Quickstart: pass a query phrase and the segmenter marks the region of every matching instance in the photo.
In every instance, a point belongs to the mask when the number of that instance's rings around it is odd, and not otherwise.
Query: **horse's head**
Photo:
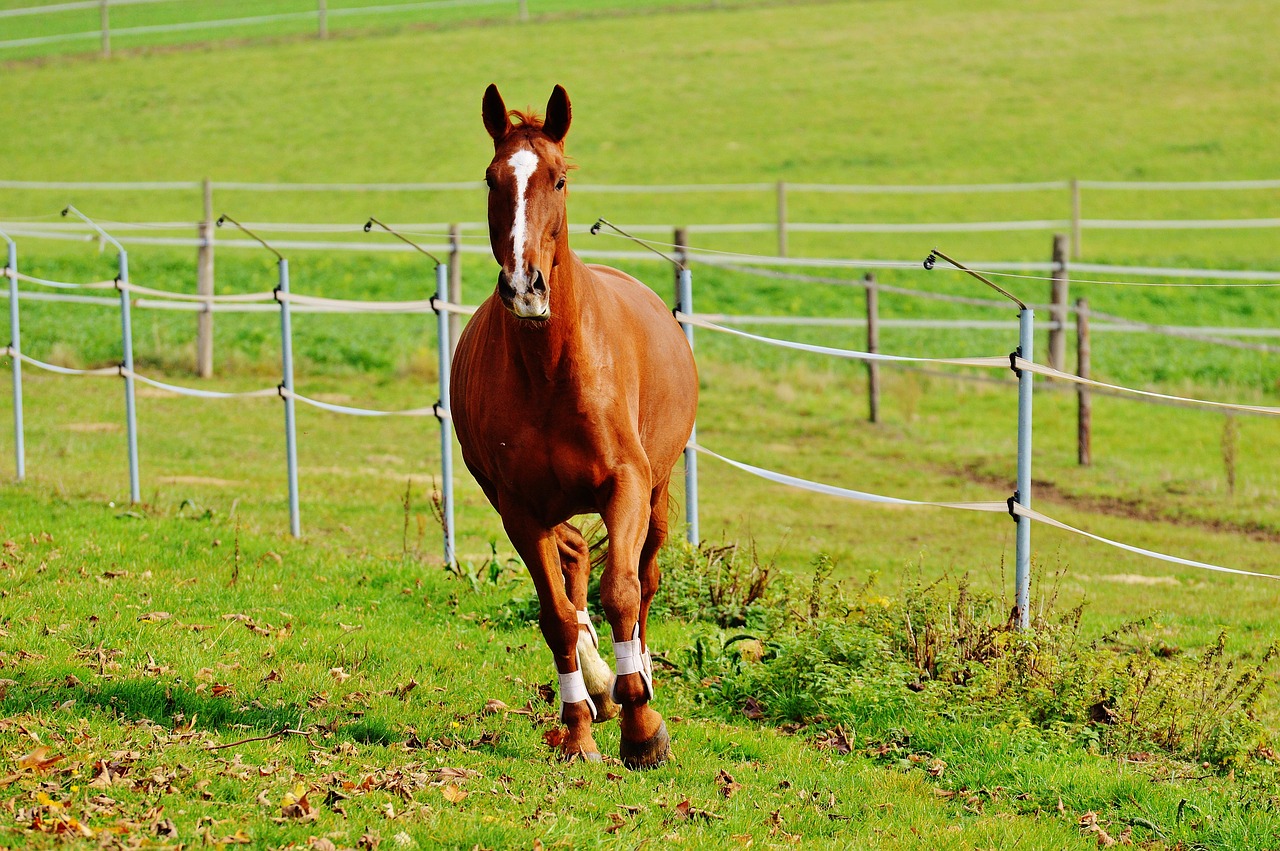
[[[549,100],[545,120],[523,113],[508,111],[495,85],[488,86],[483,99],[483,120],[495,146],[495,155],[486,172],[490,237],[494,257],[501,267],[497,289],[503,304],[518,318],[542,321],[550,317],[549,280],[559,241],[568,237],[565,195],[567,165],[564,156],[564,140],[571,122],[571,105],[565,90],[557,84]]]

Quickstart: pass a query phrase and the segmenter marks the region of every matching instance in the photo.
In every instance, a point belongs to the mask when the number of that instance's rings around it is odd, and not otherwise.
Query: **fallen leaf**
[[[566,727],[557,727],[544,731],[543,736],[544,741],[550,748],[559,749],[567,737],[568,731]]]
[[[853,749],[846,732],[841,725],[837,726],[826,731],[815,742],[815,746],[821,750],[832,750],[840,754],[850,754]]]
[[[450,802],[456,804],[461,802],[467,797],[468,792],[451,783],[441,787],[441,792],[444,798]]]
[[[732,776],[722,769],[718,773],[716,779],[720,792],[726,799],[730,797],[742,788],[742,784],[736,782]]]
[[[352,675],[346,672],[343,667],[334,667],[329,670],[330,677],[332,677],[340,684],[351,678]]]
[[[715,820],[723,820],[725,817],[692,806],[687,798],[675,806],[675,814],[677,818],[691,820],[695,818],[700,818],[706,821]]]
[[[18,771],[30,771],[34,773],[44,772],[58,762],[65,758],[65,754],[48,755],[50,748],[41,745],[31,752],[18,759],[17,764]]]
[[[508,705],[504,702],[498,699],[489,699],[486,703],[482,711],[482,715],[494,715],[508,710]]]
[[[745,701],[742,711],[743,715],[751,720],[757,720],[765,716],[763,704],[753,696],[748,696]]]
[[[157,611],[141,615],[136,619],[140,622],[145,622],[150,623],[168,620],[171,618],[171,613],[163,611]]]

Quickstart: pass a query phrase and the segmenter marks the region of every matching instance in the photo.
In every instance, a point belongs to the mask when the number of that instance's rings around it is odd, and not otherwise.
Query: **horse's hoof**
[[[561,756],[564,762],[571,763],[579,761],[589,763],[603,763],[602,755],[597,751],[587,752],[577,751],[570,753],[566,753]]]
[[[620,759],[626,767],[633,770],[643,770],[656,767],[665,763],[671,757],[670,738],[664,721],[655,734],[649,740],[639,743],[632,743],[623,738],[620,745]]]
[[[600,694],[591,694],[590,698],[596,709],[596,713],[593,718],[593,723],[599,723],[610,720],[618,716],[620,712],[620,706],[612,700],[613,683],[616,677],[611,677],[608,685]]]

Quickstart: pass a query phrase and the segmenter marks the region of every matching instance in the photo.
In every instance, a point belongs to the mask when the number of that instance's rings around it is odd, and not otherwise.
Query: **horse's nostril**
[[[546,293],[547,287],[544,276],[540,269],[535,268],[534,272],[533,291],[537,294],[542,295]]]
[[[501,294],[509,298],[515,296],[515,292],[510,283],[510,279],[505,270],[500,270],[498,277],[498,289]]]

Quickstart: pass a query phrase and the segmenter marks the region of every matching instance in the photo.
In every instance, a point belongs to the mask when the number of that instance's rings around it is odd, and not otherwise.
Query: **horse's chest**
[[[477,413],[481,421],[464,442],[472,444],[469,453],[496,483],[505,489],[520,492],[539,491],[554,487],[564,490],[591,488],[599,484],[617,438],[610,426],[611,418],[566,394],[549,403],[534,404],[523,394],[494,394],[500,403],[487,405]]]

